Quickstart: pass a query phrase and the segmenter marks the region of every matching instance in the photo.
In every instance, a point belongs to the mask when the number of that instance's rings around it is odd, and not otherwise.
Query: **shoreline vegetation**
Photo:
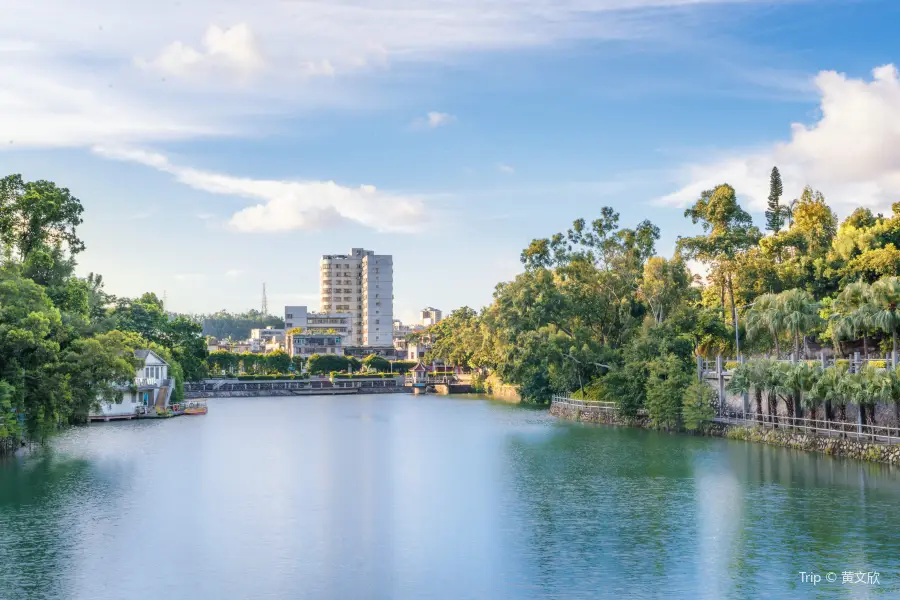
[[[617,212],[606,206],[593,221],[578,218],[568,230],[532,242],[520,255],[525,272],[496,286],[492,303],[479,312],[465,306],[420,334],[432,346],[424,360],[439,360],[489,373],[518,390],[523,402],[547,405],[555,394],[611,403],[620,417],[630,421],[645,413],[648,426],[673,431],[692,431],[726,409],[711,384],[697,381],[696,361],[724,360],[732,376],[727,391],[742,396],[775,419],[821,418],[872,427],[900,425],[900,373],[897,369],[900,306],[900,202],[886,215],[861,207],[840,221],[821,193],[807,186],[793,200],[784,197],[779,171],[772,168],[768,209],[759,225],[740,204],[737,190],[724,183],[703,192],[683,213],[694,227],[693,234],[679,237],[673,257],[657,256],[655,246],[661,231],[647,219],[632,227],[622,227]]]
[[[877,463],[900,466],[900,445],[875,443],[864,438],[860,439],[844,437],[828,437],[807,434],[787,426],[780,428],[770,428],[762,426],[748,426],[711,422],[707,422],[695,429],[676,433],[720,438],[765,444],[833,456]],[[549,413],[557,418],[590,424],[654,429],[653,423],[645,416],[640,416],[634,419],[621,419],[612,411],[579,409],[552,402]]]

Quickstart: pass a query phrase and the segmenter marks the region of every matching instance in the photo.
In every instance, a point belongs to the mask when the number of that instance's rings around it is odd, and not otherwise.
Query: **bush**
[[[704,382],[695,380],[684,392],[683,407],[683,421],[685,429],[689,431],[696,431],[701,427],[704,421],[710,420],[714,417],[715,413],[713,406],[716,400],[716,396],[714,391],[711,386]]]
[[[736,361],[727,361],[724,365],[724,369],[727,371],[733,371],[738,367],[740,363]]]
[[[265,375],[243,375],[236,377],[240,381],[263,381],[286,380],[293,380],[298,378],[297,376],[292,374],[288,375],[276,374],[269,374]],[[299,378],[303,380],[303,377]]]
[[[648,412],[651,420],[656,427],[675,428],[679,426],[681,421],[684,393],[689,384],[690,377],[681,361],[673,354],[669,354],[650,362],[649,367],[649,376],[646,383],[646,398]]]
[[[576,399],[592,401],[608,401],[610,396],[609,390],[601,379],[595,379],[585,386],[583,396],[580,389],[573,393],[572,397]]]
[[[870,360],[869,362],[868,360],[868,365],[873,368],[879,368],[879,369],[888,367],[887,366],[887,362],[884,360]]]

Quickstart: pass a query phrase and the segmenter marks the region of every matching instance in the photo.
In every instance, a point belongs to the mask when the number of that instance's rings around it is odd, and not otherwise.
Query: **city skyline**
[[[805,184],[821,190],[842,217],[859,204],[885,213],[900,196],[900,138],[890,123],[900,121],[900,85],[890,24],[900,21],[900,6],[893,2],[733,0],[602,0],[495,2],[487,17],[480,3],[390,0],[375,10],[361,0],[341,4],[265,2],[255,8],[240,2],[152,3],[142,0],[118,7],[92,0],[73,6],[40,0],[20,4],[0,25],[0,71],[15,84],[0,99],[5,170],[67,186],[85,205],[78,273],[100,272],[114,295],[164,294],[172,311],[193,313],[260,308],[261,283],[267,283],[270,307],[319,303],[318,256],[334,248],[367,247],[395,257],[395,316],[410,323],[423,306],[480,308],[490,302],[495,285],[520,273],[519,253],[534,239],[563,231],[577,218],[594,219],[605,204],[618,210],[626,227],[648,217],[663,230],[656,252],[671,256],[677,236],[697,231],[682,215],[685,204],[716,183],[729,182],[760,226],[771,166],[782,169],[786,199],[798,197]],[[465,280],[422,277],[431,264],[453,269]]]

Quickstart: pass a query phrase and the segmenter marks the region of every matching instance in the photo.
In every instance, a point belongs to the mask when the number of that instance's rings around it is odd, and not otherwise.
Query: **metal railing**
[[[450,384],[457,383],[458,379],[455,375],[443,376],[429,376],[417,378],[415,376],[405,375],[405,383],[435,384]]]
[[[874,442],[890,444],[900,443],[900,427],[879,426],[859,423],[785,416],[781,415],[772,416],[765,413],[748,412],[728,410],[716,417],[715,422],[748,426],[760,426],[775,429],[798,430],[826,437],[848,437],[861,440],[867,439]]]

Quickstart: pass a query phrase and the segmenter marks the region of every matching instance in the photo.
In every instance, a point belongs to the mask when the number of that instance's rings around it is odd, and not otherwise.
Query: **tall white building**
[[[380,346],[392,344],[393,298],[393,274],[392,257],[388,255],[376,255],[373,251],[354,247],[349,255],[323,255],[320,265],[320,291],[321,309],[323,313],[347,313],[351,314],[352,332],[344,345]]]

